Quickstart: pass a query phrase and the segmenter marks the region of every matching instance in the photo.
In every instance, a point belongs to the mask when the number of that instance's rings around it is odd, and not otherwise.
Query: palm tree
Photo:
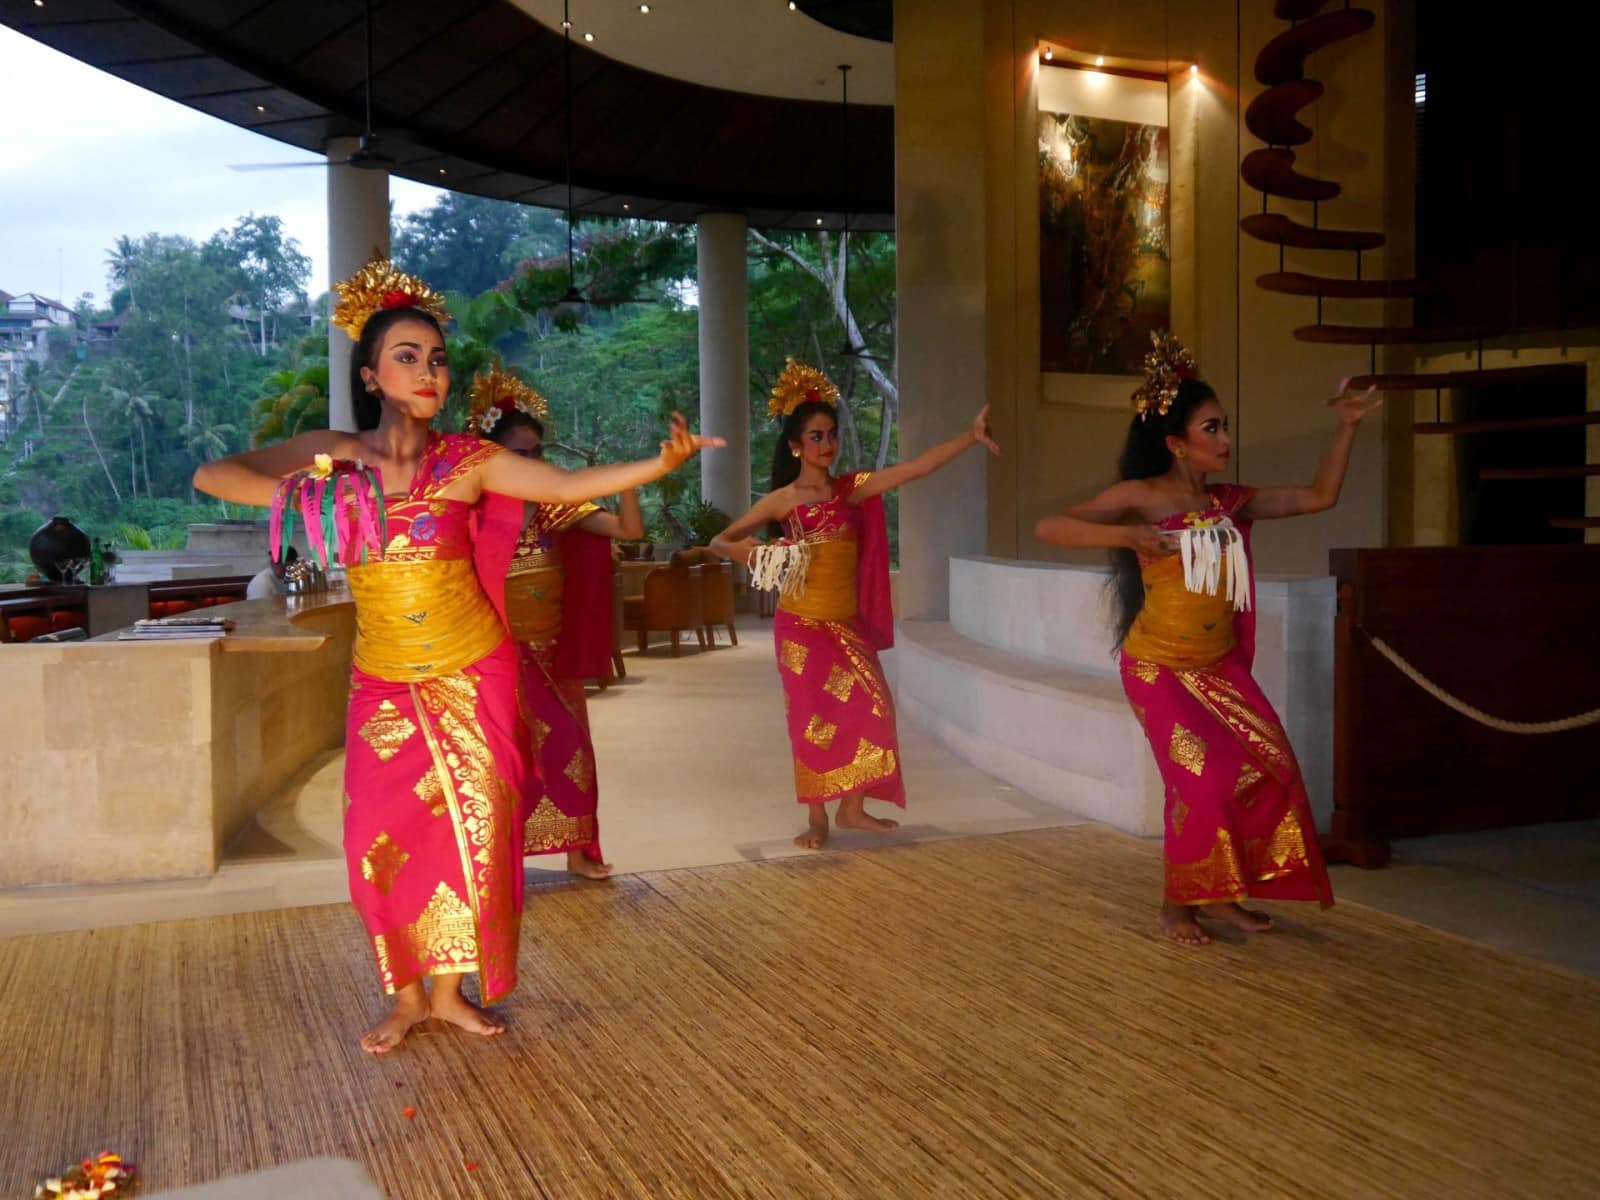
[[[112,364],[110,375],[102,386],[102,391],[111,408],[127,425],[131,496],[138,497],[137,467],[143,459],[145,495],[149,496],[152,490],[149,479],[147,429],[154,416],[152,398],[147,393],[146,384],[137,366],[126,360],[119,359]]]
[[[262,381],[262,394],[255,404],[252,413],[255,423],[250,436],[251,446],[257,446],[287,438],[308,430],[327,427],[329,410],[328,390],[329,374],[326,360],[313,360],[298,368],[290,368],[273,373]]]
[[[140,248],[138,242],[127,235],[120,235],[112,247],[108,249],[106,263],[111,281],[118,286],[126,286],[129,293],[129,305],[133,305],[135,300],[134,279]]]
[[[184,447],[196,464],[209,461],[228,454],[231,442],[237,437],[237,429],[229,424],[209,424],[208,415],[204,410],[196,410],[193,417],[182,425],[179,431]],[[190,490],[190,504],[198,503],[198,497],[191,481]]]

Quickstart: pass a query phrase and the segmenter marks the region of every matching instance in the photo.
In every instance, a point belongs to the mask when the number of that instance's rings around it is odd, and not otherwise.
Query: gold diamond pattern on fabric
[[[465,973],[478,969],[478,943],[472,910],[447,882],[441,880],[428,904],[414,922],[398,931],[376,935],[373,940],[381,979],[387,992],[392,994],[400,984],[394,975],[392,943],[403,943],[408,951],[407,957],[418,964],[425,975]]]
[[[414,786],[414,791],[418,798],[427,806],[434,817],[444,816],[448,809],[444,790],[436,767],[431,765]]]
[[[831,669],[823,690],[841,703],[847,703],[856,680],[854,673],[835,664]]]
[[[1212,849],[1204,859],[1186,863],[1167,862],[1165,866],[1166,896],[1177,903],[1209,903],[1241,900],[1246,896],[1244,871],[1230,832],[1225,828],[1219,828]]]
[[[1171,761],[1189,771],[1197,777],[1203,775],[1208,747],[1203,739],[1179,723],[1174,723],[1169,746],[1169,757]]]
[[[1266,777],[1248,758],[1241,766],[1240,773],[1234,789],[1234,797],[1242,802],[1246,808],[1253,807],[1255,797],[1251,794],[1253,789]]]
[[[416,725],[400,711],[392,701],[385,699],[358,731],[359,736],[363,739],[382,762],[387,762],[395,756],[406,741],[418,731]]]
[[[1184,824],[1189,813],[1189,807],[1180,796],[1174,796],[1170,814],[1170,821],[1174,834],[1178,836],[1182,835]]]
[[[832,632],[855,673],[857,682],[867,691],[871,701],[873,715],[882,718],[890,715],[894,708],[892,695],[883,676],[875,653],[855,629],[847,625],[830,622],[826,627]]]
[[[470,906],[479,923],[480,969],[487,978],[515,978],[515,960],[517,915],[508,890],[514,882],[502,873],[512,864],[498,860],[495,851],[509,835],[507,824],[516,808],[515,791],[495,773],[494,757],[477,721],[478,694],[475,679],[463,672],[411,685],[413,700],[437,729],[424,728],[457,835]]]
[[[857,793],[878,782],[892,777],[898,771],[898,759],[894,750],[879,746],[862,737],[851,763],[826,771],[815,771],[798,761],[794,762],[797,799],[812,801]]]
[[[523,833],[523,851],[526,855],[581,848],[593,843],[596,833],[596,819],[593,814],[570,816],[562,812],[548,796],[543,796],[525,823]]]
[[[595,778],[593,765],[586,750],[580,746],[575,751],[563,770],[564,774],[580,792],[586,795],[590,793],[594,786]]]
[[[411,856],[394,842],[386,832],[380,832],[361,859],[361,870],[363,878],[372,884],[380,894],[387,895],[392,889],[396,878]]]
[[[805,739],[813,745],[825,750],[830,748],[837,733],[838,728],[836,724],[825,721],[819,716],[813,714],[804,733]]]
[[[1304,828],[1296,812],[1291,809],[1286,811],[1278,825],[1271,834],[1261,838],[1247,839],[1244,848],[1245,864],[1251,879],[1258,881],[1265,881],[1292,874],[1308,868],[1309,859]]]
[[[530,737],[533,753],[537,756],[542,755],[544,746],[552,728],[548,723],[531,716],[529,720]]]
[[[789,640],[784,640],[781,644],[779,652],[779,659],[782,666],[797,676],[803,674],[808,654],[808,647]]]
[[[1159,678],[1162,668],[1157,664],[1142,660],[1132,660],[1129,664],[1127,669],[1134,677],[1147,684],[1155,684]]]
[[[1287,782],[1294,772],[1294,761],[1286,733],[1277,723],[1258,714],[1247,702],[1239,690],[1223,674],[1203,669],[1175,672],[1188,691],[1198,700],[1227,728],[1244,743],[1252,756],[1257,759],[1281,782]]]

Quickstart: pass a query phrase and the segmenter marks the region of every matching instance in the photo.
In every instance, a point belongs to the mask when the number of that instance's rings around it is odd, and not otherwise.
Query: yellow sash
[[[353,653],[354,665],[373,676],[396,682],[409,682],[451,674],[487,656],[504,640],[505,632],[468,559],[455,558],[414,561],[379,560],[348,568],[349,585],[356,604],[357,631]]]
[[[797,596],[782,595],[779,600],[779,608],[794,615],[819,620],[845,622],[853,620],[857,613],[857,543],[852,537],[812,543],[803,592]]]
[[[1134,658],[1178,669],[1209,666],[1223,658],[1234,645],[1234,613],[1223,586],[1216,595],[1192,592],[1185,587],[1181,557],[1171,556],[1143,564],[1142,576],[1146,591],[1144,604],[1124,642],[1123,649]]]

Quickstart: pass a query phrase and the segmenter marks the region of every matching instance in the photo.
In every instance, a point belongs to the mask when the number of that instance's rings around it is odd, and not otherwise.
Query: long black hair
[[[485,436],[503,446],[509,434],[514,430],[520,428],[530,428],[538,434],[542,446],[545,438],[545,424],[538,419],[515,408],[509,408],[502,412],[490,433]]]
[[[399,321],[410,319],[428,323],[444,341],[443,329],[431,313],[415,306],[379,310],[366,321],[350,361],[350,384],[357,429],[363,431],[378,428],[382,407],[381,397],[368,391],[361,375],[362,368],[374,370],[388,330]]]
[[[1125,444],[1119,459],[1118,474],[1120,480],[1148,479],[1165,474],[1173,465],[1173,455],[1167,444],[1167,437],[1183,438],[1195,410],[1215,396],[1213,388],[1197,378],[1183,379],[1167,413],[1151,411],[1147,419],[1137,415],[1132,419]],[[1113,571],[1111,585],[1114,594],[1116,645],[1120,646],[1128,634],[1144,603],[1144,588],[1138,556],[1131,548],[1119,547],[1111,551]]]
[[[837,414],[833,405],[821,400],[806,400],[799,404],[786,418],[774,449],[769,491],[775,491],[795,481],[801,471],[801,458],[794,453],[793,445],[802,442],[805,427],[814,416],[825,413],[837,423]],[[769,534],[773,537],[783,536],[781,522],[769,522]]]

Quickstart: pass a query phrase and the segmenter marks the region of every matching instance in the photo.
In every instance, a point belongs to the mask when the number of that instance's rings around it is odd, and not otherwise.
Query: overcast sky
[[[249,212],[279,216],[313,262],[312,295],[326,289],[327,260],[324,170],[314,167],[242,174],[228,169],[228,163],[321,161],[320,157],[212,118],[65,56],[0,25],[0,79],[10,100],[4,133],[0,133],[0,289],[14,294],[37,292],[71,305],[84,291],[106,301],[106,250],[120,234],[175,233],[200,241]],[[404,179],[391,179],[391,196],[397,216],[430,205],[439,191]]]

